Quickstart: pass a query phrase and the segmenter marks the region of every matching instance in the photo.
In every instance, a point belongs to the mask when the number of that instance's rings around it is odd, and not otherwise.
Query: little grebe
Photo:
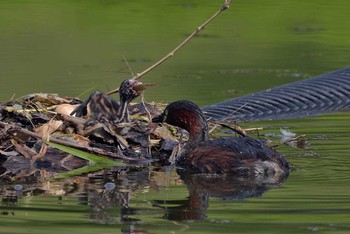
[[[120,86],[119,91],[120,101],[118,102],[114,100],[108,95],[97,91],[91,94],[88,99],[76,108],[71,114],[71,115],[75,114],[78,118],[79,117],[90,115],[92,119],[104,123],[106,122],[115,124],[123,122],[129,122],[130,120],[128,108],[129,103],[134,99],[139,96],[144,88],[143,84],[138,81],[133,79],[129,79],[122,82]]]
[[[251,175],[265,175],[288,174],[290,169],[287,161],[274,150],[263,143],[247,136],[233,137],[224,137],[213,140],[209,139],[208,125],[204,115],[200,108],[192,102],[183,100],[174,102],[168,105],[162,114],[152,119],[153,122],[165,122],[171,125],[177,126],[186,130],[189,134],[189,139],[182,150],[179,154],[176,160],[177,167],[184,170],[189,173],[204,173],[227,174],[236,174],[248,176]]]

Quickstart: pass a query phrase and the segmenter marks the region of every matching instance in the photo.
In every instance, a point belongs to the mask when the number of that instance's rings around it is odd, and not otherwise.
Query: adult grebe
[[[209,139],[209,135],[207,122],[200,108],[193,102],[183,100],[174,102],[168,105],[162,114],[152,119],[153,122],[164,122],[185,129],[189,134],[189,139],[176,159],[176,165],[187,172],[192,173],[236,174],[249,176],[252,175],[266,175],[285,174],[290,172],[289,163],[273,149],[267,146],[263,143],[247,136],[233,137],[224,137],[212,140]]]

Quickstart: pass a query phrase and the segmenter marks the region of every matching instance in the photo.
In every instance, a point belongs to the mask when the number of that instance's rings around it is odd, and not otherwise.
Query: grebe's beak
[[[141,82],[135,80],[135,81],[132,85],[131,87],[134,92],[138,94],[139,94],[144,90],[146,89],[146,86]]]
[[[157,116],[152,119],[152,122],[155,123],[160,123],[164,122],[164,114],[161,114]]]

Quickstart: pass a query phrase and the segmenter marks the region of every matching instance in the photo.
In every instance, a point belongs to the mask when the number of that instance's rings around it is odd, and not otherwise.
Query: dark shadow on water
[[[287,179],[288,175],[265,176],[243,177],[238,177],[233,175],[227,176],[202,174],[194,175],[180,173],[180,177],[187,186],[189,193],[188,198],[183,200],[154,200],[153,202],[154,206],[164,208],[165,214],[163,218],[176,221],[197,220],[207,219],[206,212],[209,206],[209,198],[217,198],[225,200],[240,200],[252,197],[258,197],[270,189],[279,186]]]

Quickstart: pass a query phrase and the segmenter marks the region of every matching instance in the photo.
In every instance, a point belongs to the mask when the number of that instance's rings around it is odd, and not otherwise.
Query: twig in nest
[[[215,123],[214,125],[209,131],[210,135],[218,126],[219,128],[219,124]]]
[[[221,123],[218,124],[221,125],[223,127],[225,127],[231,130],[244,137],[244,136],[248,136],[247,135],[244,130],[243,131],[240,127],[234,126],[236,127],[233,127],[227,124]]]
[[[140,73],[137,73],[134,77],[133,75],[132,79],[139,79],[146,74],[160,65],[164,62],[171,57],[183,47],[197,34],[201,31],[211,22],[221,13],[227,9],[229,8],[229,4],[230,4],[232,0],[225,0],[225,2],[223,6],[214,14],[207,20],[201,25],[198,27],[183,41],[174,49],[169,53],[154,64],[146,69]],[[109,95],[115,93],[119,91],[119,88],[112,90],[107,93]]]
[[[12,106],[6,106],[5,109],[6,111],[11,112],[21,113],[26,112],[30,112],[28,113],[35,112],[46,112],[50,110],[52,110],[56,108],[56,105],[54,105],[49,107],[43,108],[30,108],[18,109],[18,110],[16,109]]]

